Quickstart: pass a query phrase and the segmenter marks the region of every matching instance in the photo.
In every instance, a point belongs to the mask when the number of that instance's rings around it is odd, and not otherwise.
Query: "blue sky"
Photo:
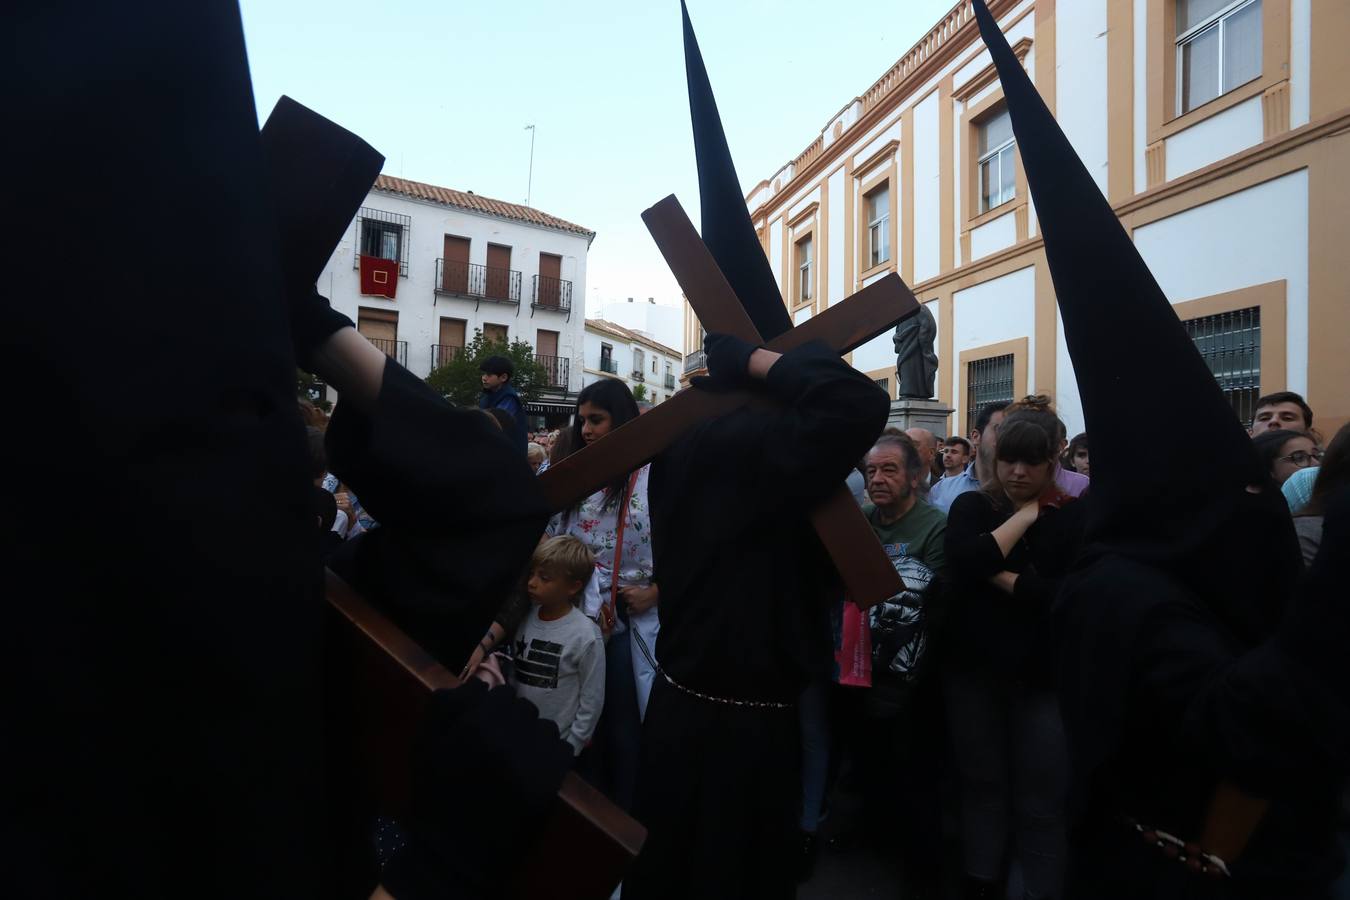
[[[575,3],[397,0],[240,0],[260,120],[284,92],[359,134],[388,157],[384,172],[519,203],[526,199],[531,135],[523,126],[537,125],[530,205],[598,231],[588,259],[588,308],[614,298],[656,296],[659,302],[677,302],[679,290],[639,218],[641,211],[669,193],[676,194],[697,225],[698,196],[684,76],[678,0],[591,0]],[[863,91],[950,9],[954,0],[857,0],[845,12],[818,0],[688,0],[743,187],[748,189],[802,150],[842,105]]]

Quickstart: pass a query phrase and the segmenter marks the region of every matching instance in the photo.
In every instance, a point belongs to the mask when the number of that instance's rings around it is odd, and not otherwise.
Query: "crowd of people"
[[[960,880],[964,898],[1003,898],[1010,883],[1020,897],[1063,897],[1068,861],[1069,756],[1057,695],[1049,622],[1058,586],[1081,550],[1090,477],[1088,435],[1071,438],[1047,396],[982,405],[968,436],[886,427],[848,478],[855,497],[905,585],[904,592],[862,612],[836,593],[824,598],[836,660],[833,672],[813,678],[795,702],[801,761],[799,796],[794,796],[801,854],[793,866],[798,882],[810,881],[822,850],[822,825],[840,796],[860,799],[856,821],[830,830],[834,841],[869,843],[895,866],[906,897],[947,897]],[[658,651],[661,615],[647,464],[552,517],[527,571],[460,673],[496,685],[508,683],[553,722],[577,759],[577,769],[626,811],[636,809],[644,722],[654,686],[664,676]],[[1317,552],[1325,503],[1350,481],[1350,426],[1342,427],[1328,443],[1313,427],[1313,412],[1297,393],[1282,392],[1260,398],[1250,429],[1253,446],[1287,499],[1307,564]],[[604,379],[581,391],[569,429],[527,433],[526,455],[536,474],[612,432],[642,412],[625,384]],[[324,414],[301,402],[310,432],[320,528],[336,543],[378,526],[322,465]],[[489,411],[504,383],[497,360],[484,365],[484,409]],[[856,647],[868,648],[863,666],[857,666]]]

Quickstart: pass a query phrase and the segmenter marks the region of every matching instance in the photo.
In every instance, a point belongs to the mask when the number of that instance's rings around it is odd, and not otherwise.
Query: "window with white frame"
[[[868,239],[868,268],[890,261],[889,224],[889,182],[875,189],[864,198],[867,217]]]
[[[1261,0],[1176,0],[1177,114],[1186,113],[1260,76],[1262,71],[1262,31]]]
[[[805,303],[811,300],[813,296],[812,283],[813,248],[812,236],[808,235],[796,243],[796,256],[798,272],[797,293],[796,299],[797,303]]]
[[[1010,117],[1005,107],[985,118],[978,126],[978,164],[980,187],[980,212],[984,213],[1014,199],[1015,193],[1015,143]]]

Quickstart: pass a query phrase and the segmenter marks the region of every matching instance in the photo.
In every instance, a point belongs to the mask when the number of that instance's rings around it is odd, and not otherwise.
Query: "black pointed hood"
[[[1230,558],[1240,540],[1226,551],[1218,547],[1230,537],[1233,523],[1254,518],[1281,532],[1292,530],[1277,522],[1276,490],[1249,493],[1246,487],[1270,481],[1247,435],[1167,299],[1110,206],[1042,100],[983,2],[972,0],[979,26],[998,71],[1041,232],[1092,445],[1091,509],[1088,540],[1099,547],[1181,570],[1226,565],[1238,572],[1251,570],[1252,559]],[[1165,428],[1153,427],[1145,413],[1159,407],[1168,411]]]
[[[701,237],[766,342],[793,327],[780,290],[753,226],[733,163],[709,80],[687,10],[682,0],[683,32],[688,91],[696,155],[701,207]]]

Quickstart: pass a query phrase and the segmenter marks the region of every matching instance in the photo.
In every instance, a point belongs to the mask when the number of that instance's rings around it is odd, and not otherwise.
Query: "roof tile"
[[[479,212],[582,235],[591,240],[595,235],[594,231],[527,206],[502,201],[475,194],[385,175],[379,175],[374,185],[374,189],[472,211]]]

